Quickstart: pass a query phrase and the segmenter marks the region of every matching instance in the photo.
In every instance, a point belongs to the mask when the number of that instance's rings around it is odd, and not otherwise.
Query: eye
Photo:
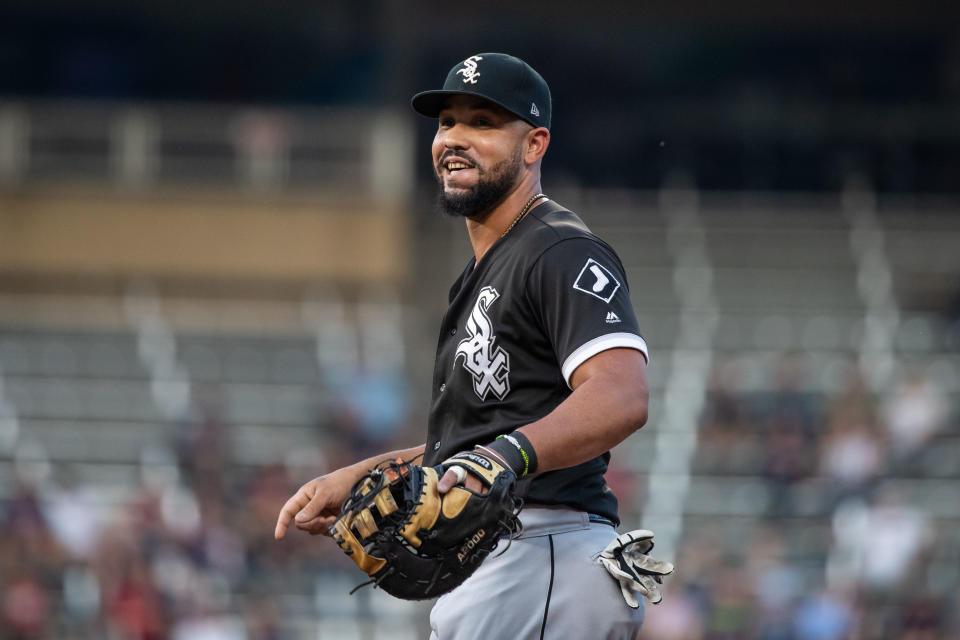
[[[454,126],[454,118],[447,116],[443,116],[439,118],[439,128],[448,128]]]
[[[478,116],[473,119],[473,125],[476,127],[480,127],[484,128],[492,126],[493,124],[492,120],[486,116]]]

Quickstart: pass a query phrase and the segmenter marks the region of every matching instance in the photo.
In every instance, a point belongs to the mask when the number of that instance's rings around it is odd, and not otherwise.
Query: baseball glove
[[[453,590],[475,571],[503,536],[514,536],[522,529],[517,515],[522,503],[512,495],[516,475],[495,460],[477,452],[462,452],[434,467],[423,467],[400,461],[381,464],[357,482],[343,505],[341,514],[330,530],[337,543],[372,580],[360,586],[373,583],[397,598],[412,600],[433,598]],[[442,496],[438,491],[438,479],[452,466],[460,467],[481,480],[487,492],[480,494],[456,485]]]

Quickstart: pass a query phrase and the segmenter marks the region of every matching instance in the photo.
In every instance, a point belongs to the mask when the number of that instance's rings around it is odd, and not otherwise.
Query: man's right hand
[[[295,523],[296,527],[313,535],[323,535],[330,536],[329,529],[340,515],[342,504],[350,494],[354,484],[366,475],[368,471],[384,461],[397,459],[410,460],[423,455],[424,444],[407,449],[399,450],[375,456],[316,478],[303,485],[283,506],[279,514],[275,530],[275,538],[279,540],[283,538],[291,521]]]
[[[346,498],[358,476],[352,467],[346,467],[314,479],[303,485],[283,506],[279,514],[275,531],[275,538],[279,540],[283,538],[291,521],[295,523],[296,527],[313,535],[330,535],[328,530],[340,513],[342,503]]]

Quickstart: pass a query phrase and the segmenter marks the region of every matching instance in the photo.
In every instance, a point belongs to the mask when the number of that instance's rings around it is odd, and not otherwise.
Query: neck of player
[[[465,218],[466,226],[476,259],[478,263],[494,243],[498,240],[517,218],[530,198],[541,192],[540,179],[531,174],[526,176],[488,215]],[[528,210],[526,216],[530,214],[536,207],[543,203],[544,199],[539,199],[532,204]]]

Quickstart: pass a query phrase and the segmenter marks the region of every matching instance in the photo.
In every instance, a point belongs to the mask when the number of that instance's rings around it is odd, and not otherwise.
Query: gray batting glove
[[[624,599],[629,606],[636,609],[640,606],[634,592],[639,593],[653,604],[657,604],[663,599],[658,585],[662,583],[662,577],[673,573],[674,565],[669,562],[656,560],[647,555],[654,547],[652,531],[640,529],[621,534],[608,545],[597,559],[619,583]]]

